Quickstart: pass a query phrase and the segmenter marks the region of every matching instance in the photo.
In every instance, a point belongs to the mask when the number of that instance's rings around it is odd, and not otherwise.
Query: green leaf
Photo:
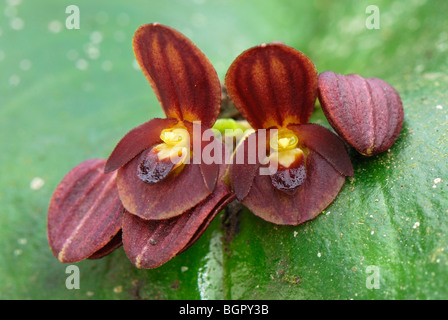
[[[447,299],[448,291],[445,281],[448,277],[448,160],[448,94],[446,90],[448,83],[448,34],[445,26],[448,3],[440,1],[374,1],[380,10],[380,29],[366,29],[366,4],[359,1],[338,2],[323,0],[311,2],[290,0],[246,1],[138,1],[78,2],[81,18],[79,30],[68,30],[65,25],[67,1],[45,0],[38,3],[7,1],[0,4],[0,10],[4,16],[0,21],[0,162],[2,166],[0,177],[0,298],[7,299],[371,299]],[[131,39],[138,25],[155,21],[169,25],[189,36],[214,64],[221,79],[234,58],[244,50],[264,42],[279,40],[304,52],[314,61],[319,72],[327,70],[381,78],[395,87],[401,95],[405,111],[405,123],[399,139],[390,151],[368,159],[350,150],[355,172],[332,205],[316,219],[296,227],[277,226],[263,221],[246,210],[236,215],[217,217],[195,245],[163,266],[153,270],[138,270],[130,262],[121,248],[102,260],[80,262],[80,290],[70,290],[65,286],[67,265],[59,263],[50,252],[46,235],[46,217],[49,200],[57,184],[71,168],[88,158],[106,158],[119,140],[126,132],[151,118],[163,115],[155,96],[140,70],[135,68]],[[329,126],[318,105],[311,121]]]

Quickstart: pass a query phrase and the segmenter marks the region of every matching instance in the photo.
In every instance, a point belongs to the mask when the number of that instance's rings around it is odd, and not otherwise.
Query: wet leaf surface
[[[418,299],[448,298],[448,290],[444,279],[448,279],[448,175],[447,61],[448,39],[446,20],[448,4],[442,1],[376,1],[381,13],[380,29],[366,29],[366,8],[364,2],[350,1],[350,5],[322,0],[311,2],[289,0],[232,2],[210,1],[163,1],[93,2],[80,4],[81,29],[68,31],[65,26],[67,1],[46,0],[36,3],[23,2],[11,8],[13,2],[1,2],[0,7],[0,131],[2,173],[0,177],[0,244],[0,297],[10,299],[218,299],[226,298],[316,299]],[[343,74],[353,73],[383,79],[396,88],[402,98],[405,116],[402,132],[390,150],[368,159],[349,149],[355,176],[347,181],[335,202],[316,219],[296,227],[271,225],[244,209],[224,230],[219,215],[195,244],[165,265],[153,270],[138,270],[129,261],[121,248],[102,259],[79,262],[81,281],[79,291],[65,288],[66,266],[57,261],[50,251],[46,237],[46,218],[49,200],[56,186],[69,170],[86,159],[108,157],[116,144],[127,132],[151,118],[164,116],[157,99],[134,61],[131,39],[138,26],[155,21],[172,26],[187,35],[209,58],[222,80],[229,65],[241,52],[260,43],[280,40],[305,53],[315,64],[319,73],[328,70]],[[330,127],[317,103],[310,122]],[[372,270],[379,270],[379,289],[368,289]]]

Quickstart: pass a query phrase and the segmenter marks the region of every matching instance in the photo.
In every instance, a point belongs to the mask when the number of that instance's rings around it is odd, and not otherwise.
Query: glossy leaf
[[[2,147],[0,183],[0,299],[45,300],[51,299],[80,300],[267,299],[308,300],[313,299],[338,300],[377,299],[410,300],[447,299],[448,248],[448,184],[447,95],[446,20],[448,1],[374,1],[380,11],[380,29],[369,29],[365,24],[372,21],[366,2],[350,0],[346,2],[277,0],[273,1],[150,1],[133,0],[129,2],[110,0],[107,6],[90,1],[81,4],[81,29],[72,31],[64,27],[64,8],[59,0],[0,1],[0,67],[2,83],[0,87],[0,143]],[[66,290],[67,265],[59,262],[48,248],[46,215],[50,198],[62,177],[77,164],[92,157],[107,158],[118,141],[130,130],[147,119],[165,115],[140,70],[133,67],[132,37],[139,24],[160,21],[183,32],[207,54],[222,79],[233,60],[244,50],[260,43],[279,40],[308,54],[320,72],[328,70],[344,74],[356,73],[385,80],[400,93],[405,113],[404,126],[391,150],[372,157],[365,157],[348,147],[354,171],[333,203],[315,219],[299,226],[274,226],[246,210],[239,213],[223,212],[216,217],[201,237],[186,251],[154,270],[139,270],[132,265],[121,247],[101,260],[77,262],[81,276],[80,290]],[[331,128],[317,103],[310,122]],[[379,271],[379,289],[365,285]]]

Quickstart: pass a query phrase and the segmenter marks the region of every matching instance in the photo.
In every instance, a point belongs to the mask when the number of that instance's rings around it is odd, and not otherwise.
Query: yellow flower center
[[[174,146],[180,144],[185,144],[189,143],[189,134],[187,130],[182,128],[172,128],[168,129],[163,129],[160,135],[160,139],[165,143],[170,146]]]
[[[176,167],[183,163],[186,160],[190,150],[190,140],[189,133],[186,129],[182,128],[168,128],[161,131],[160,138],[164,143],[155,146],[159,160],[170,158],[176,165]]]
[[[273,150],[269,157],[269,159],[272,165],[274,161],[278,165],[280,165],[284,168],[288,168],[294,163],[301,158],[303,159],[303,151],[297,146],[299,141],[298,137],[291,131],[287,130],[288,131],[281,131],[272,137],[270,141],[270,145]]]
[[[280,133],[275,134],[271,140],[270,141],[270,145],[273,149],[278,151],[278,152],[295,149],[298,143],[298,137],[292,132],[288,130],[289,131],[278,132]]]

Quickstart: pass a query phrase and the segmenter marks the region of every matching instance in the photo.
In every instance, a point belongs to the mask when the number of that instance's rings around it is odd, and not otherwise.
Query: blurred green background
[[[447,1],[411,0],[406,1],[254,0],[153,0],[129,1],[1,0],[0,8],[0,299],[448,299],[448,146],[448,54]],[[80,290],[67,290],[65,266],[58,262],[49,251],[46,235],[46,211],[54,188],[71,168],[88,158],[106,158],[120,138],[129,130],[153,117],[162,116],[162,111],[149,85],[135,62],[131,45],[133,34],[139,25],[155,21],[171,26],[185,34],[209,57],[222,80],[233,59],[244,50],[264,42],[279,40],[302,51],[314,61],[319,72],[330,70],[340,73],[357,73],[367,77],[379,77],[393,85],[401,95],[405,110],[405,122],[401,136],[389,152],[366,159],[350,150],[355,170],[355,177],[348,180],[335,202],[316,219],[297,227],[280,227],[265,222],[245,210],[230,222],[218,217],[194,246],[156,270],[137,270],[129,261],[121,248],[102,260],[76,263],[81,273]],[[66,7],[77,4],[80,11],[80,29],[66,29]],[[368,29],[365,22],[371,15],[365,8],[375,4],[380,12],[379,29]],[[317,103],[312,121],[328,126]],[[376,276],[378,288],[371,288],[371,276]]]

